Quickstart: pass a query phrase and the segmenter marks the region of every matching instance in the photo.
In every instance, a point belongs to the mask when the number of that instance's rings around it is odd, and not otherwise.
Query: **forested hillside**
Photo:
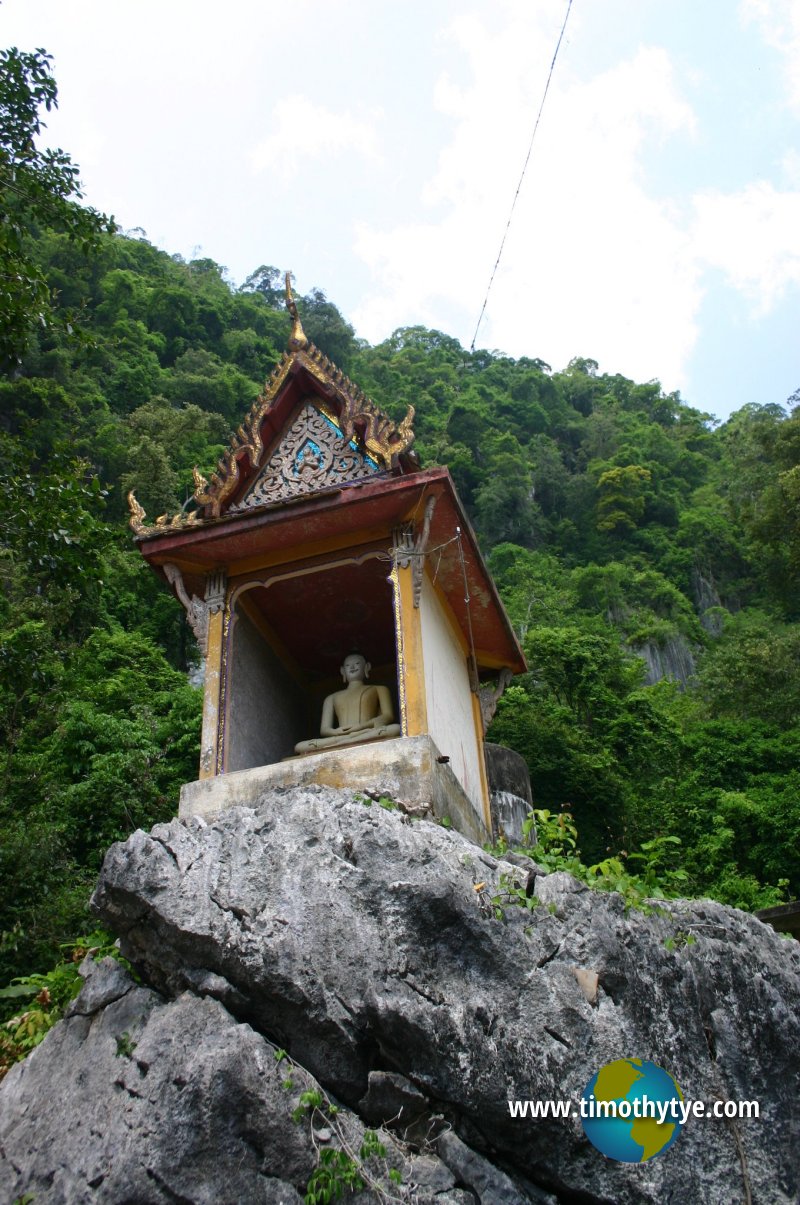
[[[586,862],[635,851],[654,836],[677,835],[683,844],[660,846],[687,875],[686,889],[745,907],[758,907],[800,892],[800,621],[797,580],[800,545],[800,412],[763,398],[719,426],[652,382],[637,384],[581,358],[556,373],[535,357],[514,360],[489,350],[469,353],[448,335],[418,327],[402,329],[376,348],[359,341],[334,304],[316,290],[298,301],[307,335],[379,403],[398,418],[413,403],[421,463],[449,465],[526,652],[531,672],[507,689],[490,735],[527,757],[537,807],[574,812]],[[20,362],[9,361],[0,381],[1,505],[0,718],[3,728],[0,816],[0,981],[51,962],[54,947],[87,926],[86,901],[108,843],[175,813],[179,784],[196,776],[201,695],[188,678],[198,654],[181,609],[145,566],[128,533],[125,494],[132,487],[150,516],[177,511],[192,491],[192,466],[208,474],[284,348],[289,328],[276,269],[262,267],[239,289],[208,259],[188,263],[153,248],[144,237],[103,234],[93,255],[66,234],[29,221],[24,244],[56,296],[56,315],[27,329]]]

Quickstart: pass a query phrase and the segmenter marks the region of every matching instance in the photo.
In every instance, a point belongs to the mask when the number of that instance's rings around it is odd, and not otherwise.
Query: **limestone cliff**
[[[69,1015],[0,1087],[0,1200],[29,1195],[40,1202],[297,1202],[320,1166],[360,1167],[360,1199],[493,1205],[503,1202],[796,1202],[800,1025],[800,951],[754,918],[708,901],[671,903],[662,915],[624,914],[620,897],[591,892],[563,873],[535,878],[538,909],[507,908],[499,920],[487,902],[505,875],[525,881],[525,868],[497,860],[452,832],[326,788],[272,793],[211,823],[173,821],[110,849],[94,899],[95,912],[117,933],[142,982],[137,985],[115,964],[87,968],[87,983]],[[588,1144],[578,1119],[529,1121],[510,1117],[508,1099],[577,1099],[600,1066],[623,1057],[648,1059],[668,1069],[689,1099],[759,1100],[759,1120],[691,1120],[668,1153],[638,1166],[612,1162]]]

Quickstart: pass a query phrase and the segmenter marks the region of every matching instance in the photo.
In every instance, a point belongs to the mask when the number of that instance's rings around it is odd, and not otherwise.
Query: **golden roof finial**
[[[308,347],[309,341],[303,329],[298,312],[296,303],[293,297],[291,287],[291,272],[287,271],[285,275],[285,291],[287,308],[293,320],[292,330],[288,342],[288,348],[290,352],[302,350]]]
[[[130,515],[129,524],[133,531],[138,534],[144,529],[145,525],[144,521],[146,516],[144,509],[136,498],[133,489],[127,493],[127,498]]]

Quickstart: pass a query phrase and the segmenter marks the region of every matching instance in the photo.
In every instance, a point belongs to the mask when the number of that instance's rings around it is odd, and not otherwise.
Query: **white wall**
[[[225,771],[230,772],[274,763],[293,753],[294,744],[306,736],[302,695],[260,633],[238,604],[231,632],[232,645],[228,658],[225,707]]]
[[[484,815],[481,764],[482,753],[476,735],[466,658],[459,640],[433,587],[426,575],[423,581],[420,608],[428,724],[428,730],[441,754],[449,756],[451,768],[481,819]]]

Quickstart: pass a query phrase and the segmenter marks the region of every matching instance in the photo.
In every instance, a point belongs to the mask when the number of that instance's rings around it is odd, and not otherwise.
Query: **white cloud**
[[[422,322],[470,341],[500,243],[564,14],[567,0],[410,0],[404,5],[237,0],[224,11],[210,0],[75,0],[2,0],[8,43],[47,46],[54,54],[62,108],[48,116],[47,143],[66,147],[83,169],[88,201],[185,255],[198,243],[241,279],[262,261],[292,265],[302,286],[321,283],[365,336],[375,342],[400,325]],[[800,175],[796,117],[800,114],[800,0],[737,0],[729,5],[686,0],[657,5],[608,0],[573,6],[526,178],[477,343],[516,355],[538,355],[559,367],[575,354],[594,356],[604,369],[679,387],[710,408],[740,394],[746,356],[764,366],[785,357],[783,376],[793,379],[797,368],[783,338],[797,290]],[[741,363],[724,378],[718,350],[736,326]],[[290,46],[303,45],[301,78]],[[742,298],[753,320],[745,331]]]
[[[793,148],[789,148],[782,157],[781,162],[781,169],[786,182],[793,187],[800,187],[800,152]]]
[[[778,304],[791,286],[800,286],[800,191],[780,192],[770,182],[756,182],[734,194],[706,193],[695,198],[696,217],[693,232],[697,255],[710,265],[723,271],[732,285],[751,301],[755,316],[763,316]]]
[[[643,47],[611,69],[583,79],[573,77],[568,53],[558,66],[477,343],[515,355],[537,355],[560,368],[574,355],[595,356],[603,368],[644,380],[657,375],[668,389],[683,386],[700,334],[700,309],[717,273],[749,303],[754,321],[773,311],[800,282],[800,194],[796,152],[783,156],[783,181],[751,180],[727,191],[684,192],[676,179],[674,200],[652,194],[645,172],[645,153],[675,137],[691,147],[697,135],[696,115],[685,99],[674,61],[662,47]],[[419,184],[421,199],[436,215],[389,227],[375,220],[359,223],[354,248],[371,272],[373,287],[352,316],[359,332],[376,342],[397,326],[416,322],[447,328],[469,345],[505,224],[552,53],[554,31],[541,26],[541,16],[513,4],[495,26],[472,16],[459,19],[447,32],[463,57],[436,83],[435,104],[453,123],[434,172]],[[748,0],[755,19],[766,20],[780,9],[782,37],[800,23],[800,2],[790,6],[771,0]]]
[[[683,217],[646,193],[639,168],[642,147],[678,134],[692,138],[695,115],[679,93],[669,55],[659,48],[642,48],[628,61],[583,83],[571,77],[568,60],[558,65],[477,346],[497,347],[513,355],[538,355],[560,368],[576,353],[602,358],[603,367],[647,378],[658,372],[670,387],[675,387],[696,338],[696,315],[701,299],[699,272]],[[388,228],[362,222],[357,231],[356,250],[371,269],[375,287],[353,316],[358,330],[374,341],[402,323],[431,322],[447,300],[463,342],[469,344],[509,210],[552,54],[555,33],[525,7],[514,7],[509,19],[490,26],[474,18],[460,20],[449,31],[467,60],[471,79],[464,85],[442,76],[436,90],[436,105],[454,119],[452,138],[440,154],[437,172],[420,186],[424,201],[446,207],[443,219]]]
[[[800,113],[800,5],[797,0],[741,0],[739,12],[744,25],[756,24],[766,44],[780,53],[782,57],[788,104]]]
[[[295,95],[279,101],[272,111],[273,131],[252,150],[250,158],[254,171],[279,174],[285,182],[296,175],[303,160],[335,159],[344,153],[361,155],[368,160],[380,161],[381,155],[378,127],[383,115],[379,108],[355,117],[350,111],[335,112],[316,104],[306,96]]]

